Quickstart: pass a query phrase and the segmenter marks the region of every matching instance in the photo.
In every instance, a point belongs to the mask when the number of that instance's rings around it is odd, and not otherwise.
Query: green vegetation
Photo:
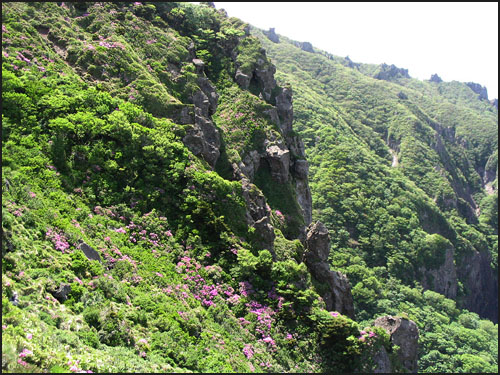
[[[493,275],[498,275],[497,254],[498,193],[495,189],[497,178],[494,174],[490,195],[484,188],[483,170],[497,171],[498,113],[488,102],[481,102],[466,85],[458,82],[436,84],[403,77],[398,73],[389,80],[374,79],[381,71],[380,67],[364,64],[355,64],[349,69],[344,59],[323,53],[307,54],[282,35],[279,43],[270,42],[260,30],[252,28],[251,33],[260,39],[277,70],[276,76],[280,85],[291,84],[294,92],[294,128],[303,138],[310,167],[310,184],[313,200],[313,219],[320,219],[329,229],[332,242],[330,257],[332,268],[345,273],[351,282],[357,320],[367,324],[384,314],[405,315],[416,322],[420,330],[419,372],[497,372],[497,328],[491,322],[467,311],[463,302],[468,294],[466,274],[460,271],[474,251],[490,252]],[[444,293],[445,289],[429,272],[443,272],[447,249],[454,249],[454,264],[459,274],[456,294],[447,295],[450,299],[431,290],[423,291],[422,284]],[[462,316],[473,316],[478,330],[467,326]],[[494,326],[490,333],[479,330],[480,321],[483,326]],[[497,313],[497,307],[486,317],[493,318]],[[476,207],[480,208],[478,219],[474,211]]]
[[[420,372],[497,372],[498,326],[485,318],[492,310],[466,309],[473,286],[461,270],[476,253],[491,255],[491,268],[498,271],[497,135],[497,112],[476,98],[464,84],[419,82],[400,74],[388,80],[373,79],[383,68],[359,64],[357,70],[345,67],[346,60],[323,53],[304,53],[283,36],[279,44],[271,43],[256,29],[249,36],[249,26],[204,3],[8,3],[2,4],[2,370],[6,372],[370,372],[375,368],[374,357],[384,348],[397,371],[396,349],[382,327],[371,327],[376,317],[391,314],[413,319],[420,329],[419,356]],[[259,158],[250,192],[266,197],[259,209],[269,211],[275,238],[273,246],[262,247],[256,240],[256,229],[247,223],[251,206],[233,166],[286,141],[272,116],[277,87],[267,102],[257,95],[262,89],[254,78],[244,91],[234,81],[237,66],[245,75],[272,65],[264,56],[262,46],[277,65],[276,77],[283,87],[290,83],[294,94],[294,129],[305,143],[313,202],[313,221],[320,220],[329,228],[331,240],[330,267],[349,276],[357,319],[326,310],[321,294],[326,287],[312,278],[304,260],[303,219],[292,181],[277,183],[265,158]],[[221,138],[220,156],[213,168],[184,143],[199,111],[192,97],[206,89],[206,76],[217,90],[218,108],[209,114]],[[441,285],[436,275],[450,277],[450,261],[458,276],[455,295]],[[397,155],[399,167],[391,167],[392,155]]]
[[[227,164],[262,146],[265,139],[282,137],[265,112],[272,107],[251,94],[238,89],[232,80],[234,72],[230,51],[244,39],[246,25],[209,7],[182,3],[10,3],[2,4],[3,29],[2,86],[3,111],[2,116],[2,369],[6,372],[279,372],[351,370],[365,366],[362,359],[389,339],[383,331],[361,340],[359,324],[346,317],[326,312],[302,260],[303,248],[301,242],[283,237],[297,238],[298,207],[290,189],[280,195],[287,202],[284,208],[276,192],[272,204],[282,208],[296,226],[283,222],[283,214],[274,212],[277,261],[273,261],[270,251],[253,244],[254,228],[248,226],[241,182],[226,176]],[[213,115],[226,146],[216,173],[202,159],[195,157],[182,141],[188,127],[176,122],[179,110],[193,108],[192,95],[200,89],[193,57],[203,58],[206,73],[221,94],[219,111]],[[340,337],[346,349],[333,356],[325,345],[325,336]]]

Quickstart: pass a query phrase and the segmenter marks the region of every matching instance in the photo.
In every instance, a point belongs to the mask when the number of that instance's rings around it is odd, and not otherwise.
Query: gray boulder
[[[79,244],[78,244],[77,248],[81,250],[89,260],[96,260],[100,262],[101,263],[102,262],[99,253],[90,246],[84,242],[80,240]]]
[[[71,286],[68,284],[62,283],[57,290],[56,290],[50,293],[58,300],[58,301],[62,303],[68,299],[68,295],[71,291]]]

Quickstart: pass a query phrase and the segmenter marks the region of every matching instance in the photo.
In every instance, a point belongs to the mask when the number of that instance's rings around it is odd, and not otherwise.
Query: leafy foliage
[[[286,37],[280,35],[280,43],[272,43],[259,29],[251,28],[251,34],[259,38],[277,69],[276,77],[280,84],[291,84],[294,92],[294,127],[304,141],[310,168],[310,183],[313,202],[313,218],[321,220],[330,231],[331,241],[330,261],[333,268],[346,274],[351,282],[357,320],[367,324],[378,316],[389,314],[406,314],[418,324],[420,332],[419,372],[480,370],[495,371],[498,361],[486,353],[489,349],[463,345],[459,338],[472,337],[463,328],[464,320],[458,319],[461,309],[460,300],[464,295],[465,273],[459,274],[457,299],[460,305],[431,290],[423,291],[421,286],[425,281],[429,288],[436,287],[426,274],[431,271],[443,272],[447,249],[454,249],[456,268],[465,267],[463,259],[474,250],[491,253],[491,266],[497,274],[497,194],[494,188],[497,146],[497,113],[489,103],[480,101],[465,84],[456,82],[435,84],[404,77],[394,68],[395,75],[386,80],[374,79],[383,67],[355,63],[347,64],[345,59],[319,52],[313,54],[304,52]],[[494,344],[496,335],[482,336],[482,342]],[[484,168],[489,171],[490,180],[485,180]],[[483,188],[486,183],[490,183],[490,194]],[[473,211],[481,206],[479,218]]]

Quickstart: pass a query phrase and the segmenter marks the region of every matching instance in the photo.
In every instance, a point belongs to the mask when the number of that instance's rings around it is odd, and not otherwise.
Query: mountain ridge
[[[256,30],[208,4],[133,3],[2,3],[3,56],[2,269],[3,371],[94,371],[101,372],[278,371],[380,371],[495,370],[494,324],[462,308],[463,303],[489,312],[481,286],[491,284],[489,251],[495,234],[481,232],[493,227],[495,209],[480,190],[482,178],[497,195],[493,146],[464,132],[468,152],[453,148],[454,134],[436,124],[447,120],[446,111],[436,123],[420,109],[434,108],[424,100],[408,116],[414,122],[406,129],[379,127],[379,119],[392,116],[383,110],[373,116],[373,99],[357,81],[363,107],[358,109],[355,96],[348,107],[339,92],[328,93],[328,75],[299,69],[309,87],[269,59],[277,52],[251,35]],[[432,182],[408,177],[405,168],[413,153],[405,137],[419,129],[424,151],[432,153],[432,145],[463,161],[442,183],[443,202],[431,200]],[[472,205],[455,193],[470,181],[476,181],[470,195],[481,201],[480,228],[466,222],[461,212]],[[392,94],[380,96],[387,102],[413,100],[417,89],[396,88],[379,80]],[[451,351],[446,352],[430,326],[453,338]],[[478,180],[466,167],[467,155],[477,156],[473,164],[485,168]],[[392,168],[389,141],[401,164]],[[309,59],[315,59],[311,46],[302,44]],[[346,74],[347,82],[355,84],[357,77]],[[314,82],[317,78],[326,78],[320,89]],[[471,266],[454,268],[457,260]],[[314,101],[306,95],[315,90]]]

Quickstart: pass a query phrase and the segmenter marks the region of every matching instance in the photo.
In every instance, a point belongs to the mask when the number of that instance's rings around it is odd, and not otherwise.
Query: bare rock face
[[[478,252],[474,251],[466,256],[458,270],[460,279],[464,281],[464,285],[466,290],[465,307],[469,310],[477,313],[482,317],[489,319],[498,324],[498,275],[494,273],[491,267],[491,254],[487,251]]]
[[[247,224],[255,228],[256,230],[256,234],[261,247],[270,251],[275,260],[274,243],[275,236],[273,227],[270,220],[271,212],[264,196],[246,177],[242,177],[242,194],[246,202],[247,208],[246,216]]]
[[[211,120],[196,113],[195,116],[195,124],[185,132],[186,134],[183,139],[183,142],[194,155],[203,157],[204,160],[213,168],[215,165],[220,154],[220,135],[218,131]]]
[[[337,311],[354,319],[354,308],[350,285],[346,276],[339,272],[330,270],[328,259],[330,248],[330,242],[329,233],[326,227],[318,220],[316,223],[308,225],[306,237],[306,250],[304,254],[304,261],[312,276],[319,282],[327,286],[327,291],[323,293],[322,297],[326,304],[327,310],[332,311]]]
[[[254,178],[254,176],[258,169],[260,165],[261,156],[256,150],[252,150],[246,155],[240,164],[239,167],[242,173],[246,176],[252,181]]]
[[[291,183],[295,190],[297,201],[301,208],[305,225],[309,225],[312,220],[312,201],[310,189],[308,183],[308,165],[305,159],[305,146],[299,137],[293,133],[292,125],[293,121],[292,89],[288,87],[277,87],[274,76],[276,69],[266,57],[265,50],[261,48],[260,55],[255,63],[252,72],[243,71],[237,66],[234,81],[243,89],[247,89],[254,84],[258,87],[259,97],[274,106],[265,112],[279,128],[284,143],[281,139],[268,139],[263,143],[266,147],[265,152],[254,150],[243,156],[242,160],[237,166],[233,166],[235,176],[244,175],[252,181],[259,167],[266,163],[269,167],[273,180],[279,183]],[[305,226],[298,231],[297,236],[301,241],[305,241]],[[232,59],[237,63],[237,54],[233,51]]]
[[[393,345],[397,345],[400,348],[397,354],[401,364],[405,367],[408,372],[416,373],[418,369],[418,365],[417,361],[418,357],[418,341],[419,333],[417,325],[412,321],[401,317],[383,316],[375,320],[374,325],[384,328],[390,336],[390,340]]]
[[[498,111],[498,99],[496,98],[492,100],[490,102]]]
[[[264,31],[264,33],[268,38],[270,40],[275,43],[279,43],[279,37],[275,32],[275,28],[270,28],[268,32]]]
[[[305,225],[309,225],[312,221],[312,198],[307,178],[299,179],[301,178],[295,178],[295,191],[297,198],[297,200],[302,210],[302,214],[304,218]]]
[[[297,178],[303,179],[307,179],[309,171],[308,163],[307,160],[296,160],[294,164],[294,171]]]
[[[294,44],[296,46],[300,48],[304,51],[312,53],[314,53],[314,50],[311,43],[309,42],[299,42],[295,41]]]
[[[186,132],[182,142],[197,156],[201,156],[213,169],[220,155],[220,150],[221,142],[219,132],[213,123],[211,119],[212,114],[216,112],[218,101],[218,96],[215,87],[205,75],[203,61],[199,59],[193,59],[193,64],[195,65],[198,76],[197,83],[200,89],[190,98],[194,106],[194,124]]]
[[[389,373],[393,372],[392,367],[389,356],[385,348],[385,347],[382,346],[375,354],[372,358],[375,364],[375,367],[373,371],[375,373]]]
[[[485,166],[483,174],[483,184],[487,184],[494,181],[496,177],[496,173],[498,166],[498,162],[496,161],[497,155],[493,154],[492,154],[488,159]]]
[[[429,289],[444,295],[448,298],[455,299],[457,294],[458,284],[456,268],[454,262],[454,248],[452,247],[446,249],[444,264],[437,269],[427,270],[423,267],[419,269],[424,275],[422,282],[422,287],[425,289]]]
[[[247,90],[252,79],[255,79],[260,89],[260,93],[263,99],[268,102],[270,101],[272,91],[276,86],[276,81],[274,77],[276,70],[275,66],[269,62],[266,56],[265,49],[260,49],[260,56],[255,63],[253,70],[249,72],[242,71],[238,65],[234,79],[241,88]],[[236,56],[232,57],[236,60]]]
[[[251,77],[252,76],[244,73],[239,69],[236,72],[235,76],[235,80],[238,85],[243,89],[248,89],[250,83]]]
[[[486,87],[484,87],[481,85],[477,83],[473,82],[469,82],[465,84],[475,93],[478,94],[480,100],[481,99],[488,100],[488,95]]]
[[[272,90],[276,87],[276,81],[274,77],[276,70],[275,66],[268,61],[265,50],[260,49],[261,57],[257,59],[253,74],[258,83],[261,90],[261,94],[266,102],[270,102]]]
[[[292,130],[293,115],[292,94],[292,90],[289,88],[283,88],[280,94],[276,96],[276,106],[280,120],[280,126],[282,134],[286,135],[288,133]]]
[[[280,183],[286,183],[289,177],[290,155],[290,151],[283,146],[277,145],[271,145],[266,148],[267,157],[266,158],[269,164],[271,171],[271,175],[273,179]]]

